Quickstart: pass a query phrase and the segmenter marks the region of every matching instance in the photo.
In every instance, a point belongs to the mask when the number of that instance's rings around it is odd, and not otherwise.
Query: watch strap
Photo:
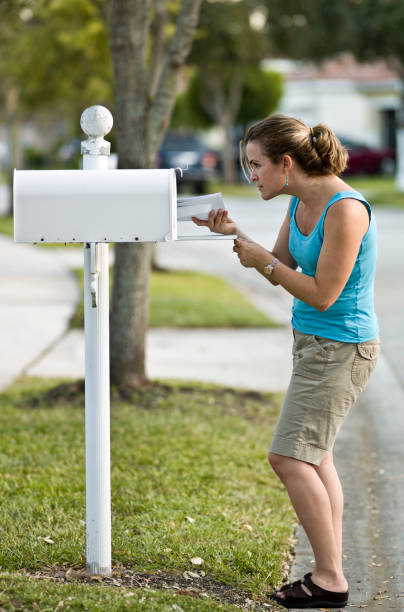
[[[278,262],[279,264],[279,259],[275,257],[273,260],[264,267],[264,272],[266,276],[270,276],[272,274],[275,267]]]

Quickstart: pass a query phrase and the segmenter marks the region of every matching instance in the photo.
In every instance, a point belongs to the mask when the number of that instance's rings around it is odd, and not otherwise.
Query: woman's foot
[[[284,590],[274,592],[271,597],[275,602],[288,608],[315,608],[324,607],[333,608],[344,607],[348,601],[348,590],[337,590],[325,589],[313,582],[311,576],[306,576],[303,582],[297,581]],[[338,589],[343,587],[337,587]]]
[[[311,577],[312,576],[312,572],[310,572],[306,574],[305,573],[304,577],[294,582],[286,584],[281,587],[276,587],[274,592],[278,593],[292,587],[302,583],[307,577]]]
[[[343,574],[341,574],[338,578],[330,580],[329,576],[318,573],[315,569],[311,576],[312,581],[318,586],[324,589],[335,592],[346,592],[348,589],[348,584]]]

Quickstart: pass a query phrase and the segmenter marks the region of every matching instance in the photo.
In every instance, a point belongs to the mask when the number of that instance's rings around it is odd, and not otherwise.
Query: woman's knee
[[[271,466],[277,475],[281,477],[288,471],[290,466],[293,461],[293,459],[289,457],[277,454],[278,453],[269,452],[268,456],[268,460]]]
[[[329,469],[334,464],[333,459],[333,455],[332,451],[326,451],[326,452],[323,457],[320,464],[318,466],[316,465],[314,466],[318,472],[320,472],[326,469]]]
[[[310,464],[292,457],[280,455],[275,453],[269,452],[268,456],[268,460],[271,466],[280,479],[284,481],[290,476],[294,477],[299,474],[303,476],[305,475]]]

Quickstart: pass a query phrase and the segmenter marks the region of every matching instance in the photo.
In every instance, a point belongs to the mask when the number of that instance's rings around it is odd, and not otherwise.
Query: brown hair
[[[307,126],[300,120],[279,114],[275,114],[251,126],[247,131],[244,138],[240,143],[240,155],[241,165],[245,175],[251,171],[246,154],[246,146],[249,141],[257,141],[261,145],[262,151],[274,163],[279,163],[285,154],[289,154],[299,165],[308,176],[317,176],[333,174],[338,175],[347,167],[348,153],[334,133],[325,124],[321,123],[311,128]]]

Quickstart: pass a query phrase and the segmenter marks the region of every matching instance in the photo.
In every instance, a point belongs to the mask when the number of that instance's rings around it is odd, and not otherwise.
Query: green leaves
[[[66,116],[73,115],[77,118],[83,108],[97,101],[110,103],[112,99],[112,75],[109,55],[107,31],[101,17],[99,3],[89,0],[54,0],[48,3],[41,0],[34,0],[29,3],[20,3],[12,9],[7,1],[0,4],[0,85],[3,89],[3,95],[7,88],[14,87],[19,93],[19,110],[20,116],[36,110],[47,109],[54,113],[58,110]]]

